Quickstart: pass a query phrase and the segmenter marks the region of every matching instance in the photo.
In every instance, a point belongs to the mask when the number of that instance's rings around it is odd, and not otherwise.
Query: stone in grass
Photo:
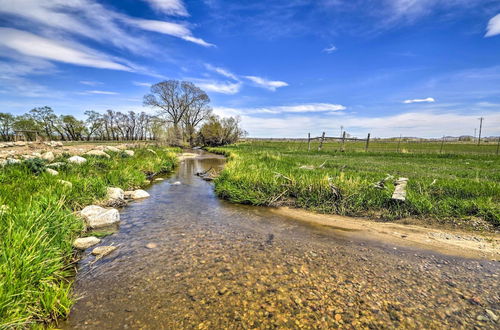
[[[109,226],[117,223],[120,221],[120,217],[119,213],[117,209],[111,208],[107,209],[96,205],[91,205],[84,208],[80,213],[80,214],[90,228],[100,228]]]
[[[46,168],[46,172],[50,174],[51,175],[56,176],[60,173],[59,172],[55,170],[50,168]]]
[[[101,240],[99,238],[92,236],[88,237],[79,238],[75,239],[73,243],[73,247],[80,250],[84,250],[101,242]]]
[[[131,150],[124,150],[123,153],[131,157],[133,157],[135,154],[135,152]]]
[[[63,162],[54,162],[56,163],[51,163],[45,166],[47,167],[56,168],[60,168],[65,166],[67,164]]]
[[[150,194],[143,190],[139,189],[139,190],[130,191],[126,191],[125,194],[125,198],[129,199],[133,199],[133,200],[146,198],[150,197]]]
[[[54,154],[53,153],[53,152],[48,151],[50,152],[43,153],[41,156],[41,158],[49,162],[53,162],[55,158]]]
[[[97,247],[92,250],[92,254],[98,257],[99,258],[101,258],[111,253],[117,249],[117,247],[115,246],[100,246],[98,247]]]
[[[110,158],[110,155],[101,150],[91,150],[87,152],[86,151],[85,155],[101,157]]]
[[[120,188],[112,187],[108,187],[107,190],[107,199],[112,201],[115,200],[123,200],[124,198],[124,191]]]
[[[115,152],[120,152],[122,151],[118,148],[111,146],[107,146],[103,149],[106,151]]]
[[[86,162],[87,160],[85,158],[78,156],[73,156],[69,158],[68,157],[68,162],[71,163],[78,164],[82,164]]]
[[[71,182],[63,180],[58,180],[58,184],[59,183],[68,188],[72,188],[72,186],[73,186]]]

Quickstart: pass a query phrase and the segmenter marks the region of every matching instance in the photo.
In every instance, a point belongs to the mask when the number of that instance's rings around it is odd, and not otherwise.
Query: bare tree
[[[208,106],[202,102],[195,102],[190,108],[184,115],[183,120],[184,132],[190,145],[193,146],[195,141],[196,134],[196,127],[203,121],[209,118],[212,113],[212,109]]]
[[[172,80],[164,81],[151,86],[151,93],[144,96],[144,106],[150,106],[159,110],[159,114],[165,117],[168,122],[172,123],[176,135],[180,141],[181,136],[179,126],[187,111],[195,104],[201,107],[207,106],[210,100],[207,94],[202,90],[190,82]]]

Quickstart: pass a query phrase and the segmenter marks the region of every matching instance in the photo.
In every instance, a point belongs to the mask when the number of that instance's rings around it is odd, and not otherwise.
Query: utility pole
[[[342,137],[343,133],[343,128],[344,128],[341,124],[340,129],[340,137]]]
[[[479,132],[478,141],[478,146],[480,145],[482,130],[482,125],[484,118],[482,117],[479,118],[480,122]]]
[[[476,142],[476,138],[477,128],[474,128],[474,137],[473,141]]]

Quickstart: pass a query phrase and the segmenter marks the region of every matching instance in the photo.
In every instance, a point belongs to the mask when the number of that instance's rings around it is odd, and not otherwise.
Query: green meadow
[[[259,142],[242,143],[208,150],[229,155],[228,164],[215,182],[217,194],[221,197],[236,203],[271,206],[283,205],[308,209],[324,213],[354,216],[364,216],[385,220],[391,220],[407,218],[418,219],[468,228],[477,219],[493,228],[500,225],[500,157],[494,153],[486,154],[449,153],[423,152],[374,152],[362,150],[341,152],[339,147],[325,145],[321,151],[317,151],[317,144],[308,151],[307,142]],[[406,202],[394,201],[391,197],[394,190],[394,181],[400,177],[409,178]]]
[[[84,226],[74,212],[105,197],[107,187],[119,187],[125,190],[144,186],[148,176],[171,171],[176,163],[175,149],[153,148],[157,154],[143,148],[134,150],[136,156],[130,157],[123,153],[110,153],[111,159],[85,156],[89,161],[81,165],[69,164],[57,169],[59,175],[53,176],[45,171],[45,163],[38,158],[0,168],[0,215],[0,328],[17,328],[34,327],[67,315],[72,304],[70,276],[74,275],[74,254],[72,246],[73,239],[84,234]],[[56,162],[64,162],[69,155],[57,157]],[[72,187],[63,184],[59,180],[71,182]]]

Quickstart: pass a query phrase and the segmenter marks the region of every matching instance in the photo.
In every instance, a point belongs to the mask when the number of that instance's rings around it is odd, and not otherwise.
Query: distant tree
[[[59,117],[60,125],[66,136],[68,140],[72,140],[74,141],[81,140],[83,135],[85,131],[85,125],[83,121],[77,119],[71,115],[63,115]]]
[[[240,122],[239,117],[235,117],[221,118],[212,114],[202,126],[198,134],[198,140],[201,144],[209,146],[219,146],[237,142],[240,138],[245,136],[246,132],[239,126]]]
[[[91,110],[88,110],[84,113],[87,117],[85,121],[86,131],[86,140],[89,141],[93,135],[97,133],[103,126],[103,119],[101,114],[95,111]]]
[[[14,116],[9,113],[0,113],[0,136],[3,141],[7,141],[11,139],[11,137],[14,121],[15,123],[15,116]]]
[[[30,110],[28,114],[33,120],[37,121],[40,127],[44,132],[47,138],[51,139],[52,135],[53,135],[55,123],[57,119],[57,117],[54,112],[53,109],[47,106],[42,107],[38,107]]]
[[[200,108],[204,108],[209,104],[210,100],[207,94],[202,90],[190,82],[172,80],[164,81],[151,86],[151,93],[144,96],[144,105],[152,107],[158,110],[160,115],[164,116],[167,121],[172,123],[175,134],[178,138],[178,143],[180,144],[181,136],[180,125],[186,113],[195,105]]]

